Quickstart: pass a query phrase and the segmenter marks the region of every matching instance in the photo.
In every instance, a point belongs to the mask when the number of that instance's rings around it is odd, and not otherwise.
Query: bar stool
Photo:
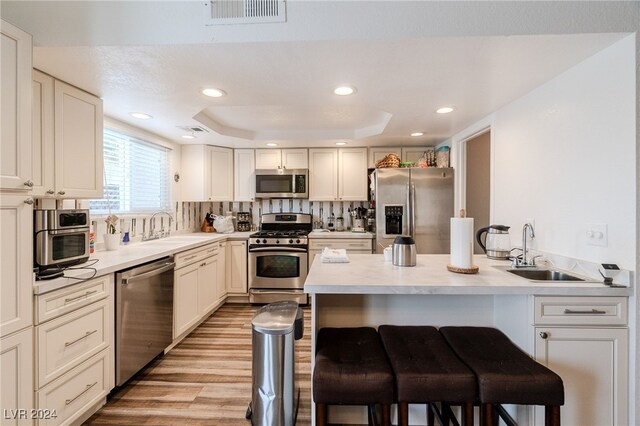
[[[427,403],[428,426],[434,425],[435,402],[442,403],[442,416],[438,415],[442,424],[448,425],[452,413],[449,404],[462,405],[461,425],[466,426],[473,426],[473,409],[477,394],[476,378],[472,371],[461,362],[434,326],[403,326],[381,325],[378,330],[395,375],[396,385],[396,398],[398,402],[398,425],[408,426],[408,404],[413,403]]]
[[[390,426],[390,405],[393,401],[393,374],[379,336],[374,328],[363,327],[359,328],[322,328],[317,335],[316,361],[313,373],[313,398],[316,405],[316,425],[321,426],[327,425],[327,405],[368,405],[369,424],[376,424],[375,406],[380,405],[382,409],[382,426]]]
[[[562,379],[555,373],[537,362],[511,342],[507,336],[495,328],[483,327],[442,327],[439,331],[457,355],[476,375],[478,382],[481,411],[481,424],[489,426],[498,425],[498,416],[508,425],[515,425],[515,421],[506,412],[500,404],[538,405],[545,406],[545,426],[560,426],[560,406],[564,404],[564,391]]]

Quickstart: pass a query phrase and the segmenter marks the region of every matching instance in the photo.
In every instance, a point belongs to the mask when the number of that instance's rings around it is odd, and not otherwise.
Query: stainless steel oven
[[[248,254],[249,299],[251,303],[268,303],[284,300],[294,300],[302,304],[306,304],[308,299],[304,291],[304,283],[306,279],[308,270],[308,249],[307,236],[311,226],[310,215],[298,213],[284,213],[282,214],[268,214],[261,216],[262,231],[251,235],[249,239]]]
[[[86,262],[89,258],[89,210],[79,209],[72,210],[34,210],[34,266],[43,269],[65,266]]]
[[[308,198],[308,169],[290,169],[280,168],[275,170],[267,169],[259,169],[255,171],[256,187],[256,192],[255,196],[258,198]]]

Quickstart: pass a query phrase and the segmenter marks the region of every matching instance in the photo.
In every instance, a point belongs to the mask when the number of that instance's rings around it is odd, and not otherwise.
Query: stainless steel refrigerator
[[[375,187],[376,227],[376,253],[381,253],[399,235],[410,235],[415,239],[417,254],[446,254],[450,252],[450,219],[454,214],[454,191],[453,186],[454,170],[450,168],[383,168],[374,170]]]

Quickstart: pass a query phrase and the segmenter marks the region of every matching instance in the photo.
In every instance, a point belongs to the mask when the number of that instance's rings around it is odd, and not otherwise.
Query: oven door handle
[[[69,229],[49,230],[45,231],[49,234],[54,235],[61,235],[79,233],[89,232],[89,227],[79,227],[77,228]]]
[[[283,246],[281,247],[267,247],[251,248],[250,247],[249,252],[292,252],[305,253],[309,250],[303,248],[287,247]]]

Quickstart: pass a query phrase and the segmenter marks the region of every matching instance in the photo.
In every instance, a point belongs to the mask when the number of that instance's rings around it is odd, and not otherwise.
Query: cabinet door
[[[54,179],[54,91],[54,78],[34,69],[32,85],[33,104],[32,115],[32,179],[34,183],[32,194],[40,196],[50,196],[55,194]]]
[[[618,425],[627,424],[628,348],[628,330],[624,328],[573,328],[537,327],[535,331],[535,359],[561,376],[564,384],[565,404],[561,409],[562,424],[570,425]],[[536,407],[534,414],[536,425],[544,425],[544,407]]]
[[[31,104],[32,40],[30,35],[3,20],[0,26],[0,93],[2,117],[2,124],[0,128],[1,143],[0,148],[0,188],[5,189],[29,190],[32,184],[31,167]]]
[[[247,285],[247,241],[228,241],[229,253],[227,263],[229,266],[229,272],[227,280],[227,289],[229,293],[240,294],[245,294],[248,292]]]
[[[0,287],[0,336],[4,336],[29,326],[33,324],[33,302],[32,298],[33,280],[32,262],[33,256],[33,213],[32,204],[33,200],[27,196],[2,194],[0,198],[0,228],[2,237],[0,241],[0,264],[1,268]]]
[[[428,149],[432,149],[434,148],[420,147],[403,147],[401,150],[401,162],[417,162]]]
[[[353,148],[343,149],[342,147],[339,151],[339,175],[338,179],[339,187],[339,199],[343,201],[363,201],[367,200],[368,191],[367,190],[367,148]]]
[[[200,265],[198,272],[198,309],[200,318],[213,309],[217,302],[217,284],[219,277],[219,253],[210,257]]]
[[[309,149],[309,197],[310,201],[333,201],[338,199],[338,149]]]
[[[281,149],[255,149],[255,169],[276,169],[280,168],[282,164],[281,153]]]
[[[199,320],[201,316],[198,306],[198,278],[200,263],[196,263],[179,269],[175,271],[174,276],[174,340],[186,331]]]
[[[375,168],[376,162],[380,160],[390,153],[394,153],[401,157],[401,147],[369,147],[368,164],[368,168]]]
[[[27,421],[30,417],[30,411],[33,407],[33,328],[30,327],[19,333],[0,339],[0,371],[2,379],[0,383],[0,409],[3,415],[1,425],[31,424],[31,421]],[[23,410],[24,416],[20,419],[18,410]]]
[[[234,152],[234,184],[235,192],[234,201],[255,201],[255,164],[254,149],[236,149]]]
[[[233,201],[233,149],[214,147],[208,147],[210,179],[209,180],[209,201]]]
[[[210,159],[209,154],[204,145],[181,145],[181,180],[180,184],[182,201],[207,201],[210,193],[210,174],[208,170],[211,168],[207,166]]]
[[[56,196],[70,198],[103,198],[103,113],[102,100],[90,94],[63,82],[55,80],[54,85],[55,110],[54,114],[55,178]]]
[[[219,242],[218,266],[217,270],[216,293],[216,303],[220,303],[227,295],[227,282],[228,278],[227,275],[226,260],[227,242]]]
[[[307,149],[301,149],[283,149],[281,156],[282,160],[281,161],[282,166],[288,169],[308,169],[308,153]]]

